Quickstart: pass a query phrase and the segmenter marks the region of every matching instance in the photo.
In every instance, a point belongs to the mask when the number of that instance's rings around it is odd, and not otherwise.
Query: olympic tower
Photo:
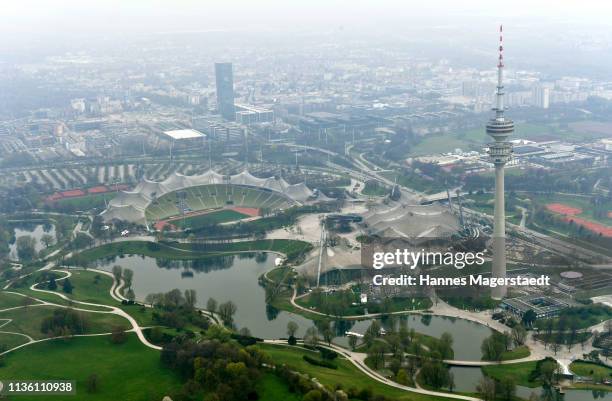
[[[493,245],[493,259],[492,278],[506,278],[505,230],[504,171],[505,164],[511,160],[513,151],[511,143],[507,140],[514,130],[514,125],[513,121],[504,116],[504,97],[503,74],[504,65],[503,54],[503,30],[500,24],[499,36],[498,80],[496,94],[495,116],[486,124],[486,133],[495,140],[488,145],[489,149],[489,155],[495,167],[495,191],[494,214]],[[492,289],[492,298],[501,300],[506,294],[507,290],[506,286],[498,286]]]

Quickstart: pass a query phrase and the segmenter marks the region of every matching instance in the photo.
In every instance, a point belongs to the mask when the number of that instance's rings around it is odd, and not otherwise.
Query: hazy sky
[[[434,24],[460,21],[456,18],[480,17],[487,16],[494,22],[525,17],[538,20],[576,21],[611,25],[612,2],[597,0],[508,0],[504,1],[480,0],[445,0],[413,1],[373,0],[369,1],[349,0],[226,0],[216,1],[200,0],[3,0],[0,9],[0,31],[7,33],[93,32],[131,31],[164,31],[234,29],[305,29],[339,25],[349,29],[361,26],[385,26],[406,23],[417,16],[419,21]]]
[[[124,44],[145,42],[151,39],[150,34],[192,32],[230,31],[234,34],[190,35],[200,47],[223,46],[233,43],[250,49],[261,48],[267,50],[277,46],[293,49],[332,40],[345,43],[355,40],[371,42],[372,46],[396,46],[414,55],[433,59],[446,58],[461,65],[489,66],[495,58],[498,23],[505,24],[506,61],[515,68],[555,72],[561,74],[596,74],[607,77],[612,68],[612,1],[600,0],[402,0],[150,0],[0,0],[0,61],[30,59],[77,50],[117,50]]]

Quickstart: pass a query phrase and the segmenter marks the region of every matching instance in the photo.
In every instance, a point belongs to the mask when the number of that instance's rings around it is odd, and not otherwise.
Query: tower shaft
[[[507,162],[511,160],[513,151],[511,143],[506,140],[514,131],[513,121],[505,117],[504,112],[503,70],[504,66],[503,55],[502,27],[500,26],[499,61],[497,66],[498,70],[498,78],[496,96],[495,116],[486,125],[487,134],[493,138],[494,142],[489,144],[489,154],[495,167],[495,194],[493,240],[493,261],[492,278],[506,278],[505,232],[505,201],[504,178],[504,168]],[[501,300],[506,294],[508,289],[504,286],[498,286],[492,289],[492,298]]]
[[[495,192],[494,215],[493,246],[493,264],[492,277],[501,278],[506,277],[505,232],[505,202],[504,179],[504,165],[495,165]],[[492,298],[497,299],[501,299],[506,295],[507,289],[503,286],[499,286],[492,289]]]

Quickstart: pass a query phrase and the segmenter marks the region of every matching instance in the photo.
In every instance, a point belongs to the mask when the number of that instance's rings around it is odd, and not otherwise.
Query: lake
[[[231,300],[238,306],[234,319],[237,328],[248,327],[253,335],[262,338],[277,338],[286,336],[286,326],[289,321],[295,321],[299,326],[298,335],[302,335],[308,327],[313,325],[312,321],[301,316],[267,306],[265,300],[265,292],[258,282],[259,276],[274,267],[274,255],[265,253],[255,254],[241,254],[192,260],[165,260],[135,255],[129,255],[96,262],[100,268],[110,271],[113,265],[117,264],[134,271],[134,289],[137,299],[142,300],[150,293],[166,292],[174,288],[197,290],[198,306],[204,308],[209,297],[215,298],[219,303]],[[466,360],[480,360],[481,356],[480,346],[483,339],[492,334],[489,328],[466,320],[436,316],[407,315],[400,318],[407,321],[409,328],[413,328],[418,332],[437,337],[446,332],[453,334],[455,358]],[[334,321],[332,327],[336,335],[334,342],[340,345],[348,346],[348,341],[344,335],[347,330],[364,334],[372,319],[360,321]],[[392,320],[398,325],[399,316]],[[390,323],[383,322],[383,326]]]
[[[259,276],[273,268],[275,255],[262,253],[257,259],[254,254],[241,254],[182,261],[174,260],[165,260],[133,255],[131,256],[118,257],[113,261],[101,261],[100,268],[110,271],[113,265],[117,264],[134,271],[133,287],[137,300],[143,300],[147,294],[165,292],[177,288],[181,290],[190,289],[196,290],[198,307],[205,308],[207,300],[211,297],[221,303],[231,300],[238,307],[233,319],[238,329],[247,327],[254,336],[265,338],[286,337],[286,329],[288,321],[295,321],[299,327],[299,335],[303,334],[308,327],[312,326],[312,322],[298,315],[276,309],[266,305],[264,288],[259,285],[258,280]],[[193,276],[188,276],[184,272],[191,272]]]
[[[262,338],[273,338],[286,337],[286,326],[289,321],[295,321],[299,325],[298,336],[303,335],[306,329],[314,325],[312,321],[298,315],[266,306],[264,288],[259,285],[258,280],[261,275],[274,267],[275,254],[258,253],[245,253],[241,254],[182,261],[158,259],[134,255],[129,255],[96,261],[96,266],[110,272],[115,264],[134,270],[133,286],[137,299],[142,300],[150,293],[166,292],[174,288],[196,290],[198,306],[204,308],[209,297],[215,298],[219,303],[231,300],[238,306],[234,319],[237,328],[248,327],[253,335]],[[409,328],[413,328],[418,332],[439,338],[445,332],[452,333],[454,340],[453,347],[456,359],[465,360],[480,360],[481,354],[480,347],[483,339],[491,334],[491,329],[482,325],[461,319],[427,315],[405,315],[382,323],[383,327],[393,324],[398,325],[400,319],[405,320]],[[481,368],[461,367],[452,367],[457,391],[473,392],[482,376]],[[336,344],[347,346],[348,342],[343,333],[348,330],[364,334],[372,319],[359,321],[335,321],[332,326],[337,336],[334,340]],[[563,401],[581,401],[598,399],[612,401],[612,393],[596,393],[580,390],[568,390]],[[534,389],[517,386],[517,396],[527,399],[532,392],[541,393],[541,388]]]

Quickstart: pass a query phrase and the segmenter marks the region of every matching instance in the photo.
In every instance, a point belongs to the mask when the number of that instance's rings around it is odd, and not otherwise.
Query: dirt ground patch
[[[570,206],[560,203],[551,203],[546,205],[547,209],[555,213],[565,216],[563,220],[567,222],[572,222],[577,225],[584,227],[588,230],[606,237],[612,237],[612,227],[578,217],[576,217],[583,212],[582,209]]]
[[[261,211],[257,208],[241,207],[233,207],[231,209],[237,212],[253,217],[259,216],[260,212]]]
[[[588,230],[606,237],[612,237],[612,227],[605,226],[605,225],[589,221],[578,217],[573,216],[569,217],[569,216],[563,219],[568,222],[572,221],[576,224],[582,226]]]
[[[574,216],[578,215],[582,213],[582,209],[574,207],[569,206],[561,203],[551,203],[546,205],[546,208],[551,211],[565,216]]]
[[[218,212],[222,210],[232,210],[241,214],[252,217],[257,217],[260,213],[260,209],[256,208],[238,207],[227,207],[225,208],[218,208],[195,211],[187,213],[183,216],[177,216],[171,217],[167,219],[158,221],[154,225],[155,229],[161,231],[165,226],[169,226],[170,230],[176,230],[178,229],[176,225],[172,224],[173,221],[177,221],[186,218],[208,214]]]

